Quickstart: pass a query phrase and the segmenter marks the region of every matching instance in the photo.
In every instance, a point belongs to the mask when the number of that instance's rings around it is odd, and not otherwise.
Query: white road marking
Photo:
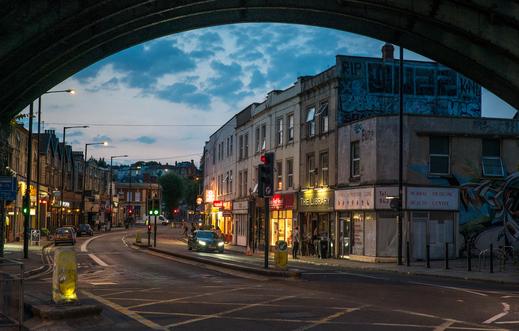
[[[91,284],[95,286],[110,285],[115,285],[118,283],[110,282],[92,282],[89,284]]]
[[[499,313],[483,322],[481,323],[485,324],[489,324],[492,323],[505,316],[509,313],[510,309],[510,305],[506,303],[502,302],[501,304],[503,305],[503,312]]]
[[[411,281],[408,281],[408,283],[420,285],[435,287],[447,289],[464,292],[480,296],[488,296],[487,294],[481,293],[476,291],[463,288],[449,286],[445,286],[436,284],[427,283]]]
[[[447,320],[435,328],[434,329],[433,331],[444,331],[448,329],[451,325],[455,323],[455,321],[453,320]]]
[[[501,321],[499,322],[499,321],[494,323],[499,324],[519,324],[519,321]]]
[[[250,304],[220,312],[215,314],[207,315],[181,322],[171,324],[164,327],[167,329],[174,328],[178,326],[189,324],[213,318],[221,317],[220,316],[236,312],[255,307],[261,304],[271,303],[288,299],[296,297],[294,296],[284,296],[278,298],[265,301],[257,303]]]
[[[88,254],[89,257],[95,262],[99,265],[105,267],[109,266],[108,265],[94,254]]]
[[[353,312],[354,311],[359,310],[365,306],[361,307],[355,308],[347,308],[334,314],[325,317],[309,325],[296,329],[298,331],[302,331],[314,328],[324,324],[328,324],[331,321],[347,313]]]

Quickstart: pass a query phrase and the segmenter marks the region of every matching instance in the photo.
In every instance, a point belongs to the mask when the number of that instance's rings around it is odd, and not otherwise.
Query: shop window
[[[277,118],[276,123],[277,132],[276,137],[276,146],[281,146],[283,143],[283,118],[281,117],[279,118]]]
[[[500,177],[504,176],[504,170],[501,158],[500,145],[501,144],[499,139],[482,139],[482,164],[483,176],[494,177]]]
[[[432,174],[449,174],[450,170],[450,161],[449,152],[450,148],[449,143],[449,137],[441,136],[433,136],[429,138],[429,155],[430,153],[429,172]]]
[[[277,161],[279,162],[276,162],[276,185],[276,190],[280,191],[283,190],[283,175],[282,177],[283,171],[283,165],[282,161]]]
[[[350,170],[352,178],[356,178],[360,177],[360,146],[359,141],[356,141],[351,143],[351,167],[350,165],[351,170]]]
[[[320,154],[321,180],[322,185],[325,186],[329,185],[329,159],[328,152],[324,152]]]
[[[306,120],[306,125],[307,137],[311,137],[315,136],[315,107],[314,107],[307,109]]]
[[[290,159],[286,161],[287,177],[287,182],[286,186],[288,190],[288,188],[293,188],[294,183],[293,182],[293,159]]]
[[[292,142],[294,138],[294,114],[292,113],[287,116],[288,131],[287,134],[288,135],[287,140],[288,142]]]

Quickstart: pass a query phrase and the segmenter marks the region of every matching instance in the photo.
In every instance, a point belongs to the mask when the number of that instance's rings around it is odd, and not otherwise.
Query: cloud
[[[84,131],[79,130],[75,130],[73,131],[67,131],[67,132],[66,136],[69,137],[81,137],[85,135]]]
[[[250,94],[246,91],[242,91],[244,84],[241,79],[244,78],[241,65],[235,62],[228,65],[214,59],[210,64],[211,69],[214,71],[214,77],[209,79],[209,86],[208,91],[216,97],[220,97],[227,102],[234,102]]]
[[[105,142],[111,143],[112,141],[111,137],[104,135],[98,134],[91,140],[94,142]]]
[[[141,136],[135,139],[135,141],[136,141],[143,144],[154,144],[157,140],[156,138],[149,136]]]
[[[257,69],[253,72],[251,79],[251,80],[248,86],[251,90],[252,89],[264,88],[267,82],[267,77]]]
[[[196,85],[185,83],[175,83],[162,90],[157,93],[158,97],[169,101],[186,104],[195,108],[203,110],[208,108],[210,103],[210,96],[199,91]]]

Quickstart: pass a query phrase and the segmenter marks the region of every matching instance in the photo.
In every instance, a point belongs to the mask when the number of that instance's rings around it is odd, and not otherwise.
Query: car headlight
[[[224,246],[224,242],[219,242],[218,245],[220,247]]]
[[[199,240],[198,239],[198,244],[202,246],[205,246],[206,244],[206,242]]]

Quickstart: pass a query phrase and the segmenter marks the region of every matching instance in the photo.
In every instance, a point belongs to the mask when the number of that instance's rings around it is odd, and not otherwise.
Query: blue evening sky
[[[298,76],[315,74],[335,64],[336,54],[380,57],[383,42],[358,35],[329,29],[296,25],[276,24],[238,24],[201,29],[164,37],[132,47],[107,58],[81,71],[58,85],[55,89],[75,88],[77,95],[55,94],[43,96],[43,117],[46,129],[53,128],[60,133],[64,124],[81,124],[92,125],[88,129],[67,131],[67,142],[72,144],[75,150],[83,150],[85,143],[108,140],[110,147],[90,148],[89,155],[108,158],[112,155],[129,154],[129,160],[158,159],[164,163],[192,159],[198,164],[205,140],[223,123],[250,103],[262,101],[271,89],[284,89],[294,83]],[[492,94],[483,90],[483,116],[511,118],[515,113],[514,109]],[[426,60],[421,56],[407,51],[404,58]]]

